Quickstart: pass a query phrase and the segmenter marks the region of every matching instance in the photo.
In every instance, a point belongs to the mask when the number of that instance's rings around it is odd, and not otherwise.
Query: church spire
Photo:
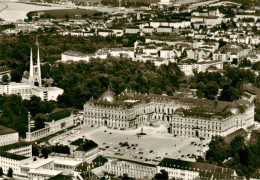
[[[31,48],[30,65],[30,69],[29,84],[33,86],[43,87],[42,86],[41,76],[40,61],[40,57],[39,46],[38,39],[36,39],[37,51],[37,63],[35,66],[33,63],[33,57],[32,50]]]
[[[37,51],[38,51],[37,54],[37,65],[38,73],[39,81],[38,79],[39,87],[42,87],[41,78],[41,72],[40,63],[40,59],[39,44],[38,39],[36,39]]]
[[[31,47],[30,54],[30,71],[29,74],[30,72],[30,77],[33,77],[33,58],[32,49]]]

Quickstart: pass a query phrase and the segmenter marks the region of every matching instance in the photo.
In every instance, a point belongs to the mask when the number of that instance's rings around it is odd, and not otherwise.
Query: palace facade
[[[127,129],[132,128],[136,128],[141,125],[150,124],[159,121],[164,121],[169,123],[171,134],[190,137],[199,137],[210,138],[213,136],[218,135],[225,136],[241,128],[245,129],[254,124],[254,104],[246,100],[240,100],[232,102],[216,101],[201,99],[197,99],[193,97],[182,97],[176,94],[176,96],[141,94],[127,89],[117,96],[109,89],[99,97],[98,100],[90,99],[84,106],[84,124],[91,126],[106,126],[110,128]]]

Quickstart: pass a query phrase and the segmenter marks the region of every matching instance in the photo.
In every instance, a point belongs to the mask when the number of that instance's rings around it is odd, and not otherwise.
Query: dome
[[[235,114],[239,113],[239,109],[234,107],[230,108],[229,107],[229,111],[233,114]]]
[[[114,92],[109,89],[101,95],[99,99],[100,100],[104,101],[108,101],[108,102],[112,103],[116,101],[116,96]]]
[[[232,102],[231,105],[230,104],[228,109],[232,114],[236,114],[240,112],[240,111],[237,104],[235,103],[237,102]]]

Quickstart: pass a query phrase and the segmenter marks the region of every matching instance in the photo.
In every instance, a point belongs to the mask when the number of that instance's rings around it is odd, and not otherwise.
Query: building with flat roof
[[[56,176],[63,173],[62,172],[62,171],[53,170],[45,169],[40,169],[38,170],[30,170],[28,173],[28,179],[31,180],[36,180],[34,179],[41,180],[46,180],[51,178],[52,177]]]
[[[81,164],[81,161],[78,161],[67,159],[49,158],[47,159],[37,159],[36,161],[32,160],[28,161],[22,165],[20,166],[21,170],[20,172],[20,176],[26,177],[29,179],[35,179],[38,175],[38,178],[43,179],[48,179],[59,174],[69,175],[73,175],[77,166]]]
[[[32,94],[32,86],[28,84],[24,83],[8,82],[10,83],[4,83],[0,84],[0,94],[3,95],[13,95],[11,94],[19,95],[23,98],[21,99],[25,99],[29,100],[31,98]]]
[[[83,162],[79,161],[78,161],[66,159],[54,159],[54,169],[60,171],[62,171],[64,175],[69,175],[74,173],[77,167],[78,166]]]
[[[223,68],[223,61],[217,60],[200,60],[197,62],[193,63],[186,61],[184,61],[178,64],[178,65],[180,69],[186,76],[190,76],[194,75],[193,71],[196,70],[198,72],[205,72],[211,68],[217,70],[222,70]]]
[[[7,174],[9,168],[11,168],[13,171],[14,177],[15,175],[20,173],[20,165],[21,165],[27,162],[32,156],[32,145],[28,143],[22,142],[18,142],[16,143],[15,143],[3,146],[0,147],[0,167],[2,167],[4,174]]]
[[[79,52],[69,50],[64,52],[61,55],[61,60],[62,62],[73,61],[84,61],[89,62],[89,61],[92,56],[93,55],[89,55]]]
[[[32,95],[38,96],[39,97],[44,101],[49,101],[54,100],[52,101],[57,101],[58,96],[62,94],[63,94],[64,90],[60,88],[56,87],[40,87],[34,86],[36,87],[32,87]]]

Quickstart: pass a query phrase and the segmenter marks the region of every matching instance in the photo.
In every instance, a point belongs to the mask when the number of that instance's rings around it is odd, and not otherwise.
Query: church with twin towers
[[[0,84],[0,94],[5,95],[9,95],[14,94],[18,95],[22,97],[22,99],[29,99],[33,96],[35,96],[39,97],[44,101],[48,101],[52,100],[57,101],[58,96],[63,94],[64,90],[60,88],[57,87],[43,86],[42,82],[41,73],[41,69],[40,50],[40,46],[38,40],[36,40],[37,52],[37,58],[36,63],[34,62],[33,57],[33,51],[31,47],[30,54],[30,62],[29,75],[28,79],[23,77],[21,81],[22,82],[16,83],[18,82],[11,82]]]
[[[42,87],[41,73],[40,62],[40,53],[38,40],[36,40],[37,50],[37,62],[34,66],[33,60],[33,56],[32,49],[31,47],[30,56],[30,62],[29,79],[29,84],[35,86]]]

